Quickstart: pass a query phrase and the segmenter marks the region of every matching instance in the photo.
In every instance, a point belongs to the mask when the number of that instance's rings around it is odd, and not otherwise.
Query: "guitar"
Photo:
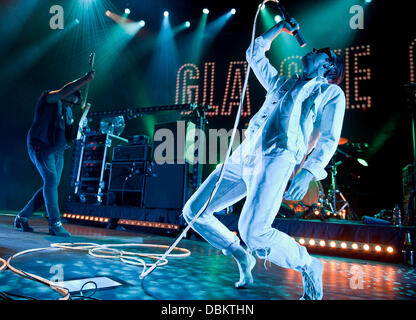
[[[82,139],[81,138],[83,134],[83,130],[87,124],[87,116],[89,111],[91,107],[91,104],[87,103],[87,101],[89,90],[90,82],[87,83],[87,84],[84,98],[82,102],[82,106],[83,114],[79,122],[78,130],[76,140]],[[94,52],[90,54],[89,61],[90,70],[92,71],[94,68],[95,58],[95,54]]]

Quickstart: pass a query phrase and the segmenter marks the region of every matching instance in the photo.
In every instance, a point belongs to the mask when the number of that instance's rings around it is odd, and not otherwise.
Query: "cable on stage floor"
[[[0,272],[4,270],[5,268],[6,270],[7,264],[7,263],[4,259],[0,258]]]
[[[143,267],[141,274],[142,276],[148,267],[152,267],[156,263],[148,263],[143,258],[147,258],[160,261],[159,266],[168,265],[168,259],[159,259],[164,255],[159,253],[136,252],[123,250],[120,248],[155,248],[166,249],[170,247],[166,245],[146,244],[107,244],[85,243],[53,243],[48,247],[31,249],[19,252],[13,255],[5,262],[2,258],[0,262],[4,261],[4,265],[1,266],[0,271],[7,267],[13,272],[27,279],[41,283],[48,286],[53,290],[61,295],[60,300],[69,300],[71,297],[69,290],[59,286],[55,283],[44,278],[24,271],[13,266],[11,263],[15,258],[31,253],[47,250],[51,248],[63,249],[64,250],[87,251],[89,255],[98,258],[119,260],[126,264]],[[172,258],[185,258],[191,255],[190,250],[178,247],[173,250],[180,252],[167,255]],[[83,295],[84,284],[81,290],[80,298],[92,299],[92,294],[88,296]]]

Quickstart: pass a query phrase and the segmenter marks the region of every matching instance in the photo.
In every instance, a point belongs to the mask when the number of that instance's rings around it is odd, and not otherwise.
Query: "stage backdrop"
[[[96,79],[91,84],[89,100],[96,111],[188,103],[203,103],[213,107],[208,116],[209,128],[232,129],[246,69],[245,53],[249,44],[253,20],[258,5],[258,1],[197,1],[193,0],[161,1],[82,0],[78,1],[20,0],[1,1],[0,26],[1,113],[0,122],[0,209],[20,209],[41,184],[41,180],[27,154],[26,135],[32,121],[35,103],[42,91],[48,89],[57,89],[67,82],[83,75],[88,69],[88,56],[91,51],[97,52]],[[280,73],[289,76],[302,71],[301,57],[313,48],[331,47],[339,52],[346,60],[346,77],[342,86],[347,96],[347,107],[342,136],[357,144],[369,144],[360,154],[350,146],[339,147],[342,151],[366,160],[370,166],[364,168],[356,161],[338,154],[337,159],[344,162],[338,169],[338,186],[359,215],[373,215],[383,208],[391,208],[402,201],[402,168],[413,161],[410,113],[407,107],[403,85],[415,81],[414,56],[416,38],[411,7],[406,3],[395,4],[374,0],[370,4],[363,0],[326,0],[312,1],[281,1],[301,25],[301,30],[309,45],[301,49],[294,39],[285,34],[275,40],[268,55],[271,62]],[[262,105],[266,93],[252,73],[249,83],[240,128],[244,129],[250,119]],[[177,120],[174,115],[154,116],[128,121],[123,135],[144,134],[152,135],[155,124]],[[259,15],[256,34],[260,34],[273,25],[278,12],[274,4],[269,2]],[[61,202],[68,196],[68,176],[71,151],[68,149],[60,190]],[[205,175],[212,171],[215,165],[206,166]],[[323,182],[326,189],[330,186],[328,179]],[[203,8],[209,8],[209,14],[202,13]],[[125,7],[130,9],[130,15],[125,14]],[[64,20],[59,19],[62,12]]]

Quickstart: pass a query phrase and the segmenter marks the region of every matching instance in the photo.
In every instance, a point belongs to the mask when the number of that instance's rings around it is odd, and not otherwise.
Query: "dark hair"
[[[343,58],[339,55],[332,51],[331,52],[331,58],[330,60],[334,67],[329,70],[325,75],[329,83],[338,85],[343,81],[345,73],[345,63]]]

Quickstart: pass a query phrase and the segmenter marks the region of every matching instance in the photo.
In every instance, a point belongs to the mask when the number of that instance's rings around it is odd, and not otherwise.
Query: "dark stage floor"
[[[243,290],[237,290],[232,286],[238,277],[238,270],[232,258],[225,256],[204,241],[183,240],[179,246],[191,250],[191,256],[179,259],[170,259],[169,264],[159,268],[145,279],[142,288],[138,277],[142,268],[124,264],[119,261],[95,258],[85,253],[53,248],[16,258],[13,265],[23,270],[52,280],[61,274],[65,281],[79,279],[105,277],[107,282],[112,280],[108,287],[98,290],[93,296],[98,299],[139,300],[155,299],[182,300],[284,300],[299,299],[302,293],[302,281],[299,273],[267,264],[267,271],[260,259],[253,271],[255,282],[253,287]],[[386,299],[393,300],[416,299],[416,270],[402,265],[335,257],[319,256],[324,265],[324,300],[363,300]],[[0,257],[6,258],[17,252],[32,248],[44,248],[55,242],[92,242],[101,244],[116,243],[146,243],[170,245],[175,239],[168,237],[74,225],[65,226],[74,236],[68,239],[49,236],[46,221],[38,217],[32,220],[36,233],[23,233],[12,228],[15,212],[2,212],[0,216]],[[0,272],[0,290],[34,297],[40,299],[58,299],[59,295],[46,286],[20,277],[8,270]]]

